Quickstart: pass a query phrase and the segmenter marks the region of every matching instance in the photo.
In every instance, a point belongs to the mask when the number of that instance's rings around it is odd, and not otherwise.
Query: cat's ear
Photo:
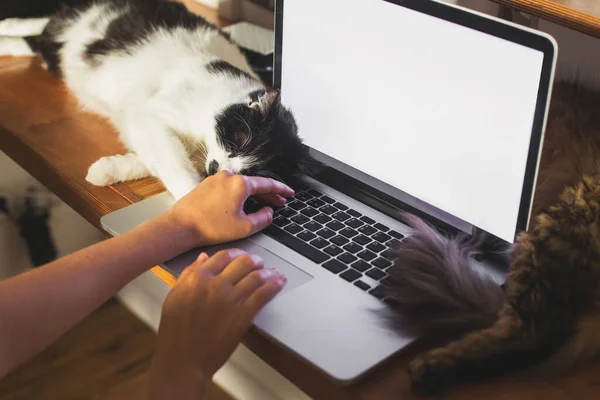
[[[279,91],[271,90],[273,91],[268,91],[260,97],[254,102],[250,104],[250,108],[251,108],[259,115],[262,120],[265,120],[268,116],[275,103],[279,100]]]

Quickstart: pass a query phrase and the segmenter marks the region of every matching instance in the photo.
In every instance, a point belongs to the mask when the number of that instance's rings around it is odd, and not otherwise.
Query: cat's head
[[[600,176],[583,175],[575,184],[565,187],[560,196],[560,200],[536,216],[533,226],[533,231],[539,236],[545,238],[568,238],[577,243],[584,244],[591,250],[593,248],[600,251]]]
[[[271,177],[293,185],[301,175],[312,175],[320,165],[308,154],[308,150],[298,135],[298,128],[292,112],[282,105],[278,91],[261,91],[252,94],[247,104],[233,104],[224,109],[216,118],[216,143],[209,143],[207,147],[206,171],[209,176],[221,170],[252,176],[260,176]]]

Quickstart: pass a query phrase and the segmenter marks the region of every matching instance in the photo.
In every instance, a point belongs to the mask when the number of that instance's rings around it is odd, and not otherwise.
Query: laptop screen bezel
[[[529,148],[514,239],[520,232],[528,229],[543,139],[556,60],[556,44],[549,35],[493,18],[485,15],[433,0],[379,0],[416,11],[485,33],[540,51],[544,54]],[[327,165],[321,173],[315,178],[372,207],[394,218],[401,220],[404,212],[410,212],[427,220],[446,232],[453,233],[460,231],[456,226],[451,225],[367,184],[363,181],[329,165]],[[277,0],[275,6],[275,43],[273,88],[277,90],[286,90],[281,87],[282,79],[282,67],[284,0]],[[483,232],[488,236],[487,242],[503,246],[511,244],[490,233],[474,227],[476,231]]]

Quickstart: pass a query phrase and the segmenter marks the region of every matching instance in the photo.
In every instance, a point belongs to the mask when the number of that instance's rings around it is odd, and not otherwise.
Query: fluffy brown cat
[[[470,260],[479,249],[480,238],[461,236],[447,238],[414,216],[407,217],[415,232],[397,248],[397,261],[389,272],[394,284],[388,288],[388,295],[397,302],[396,311],[389,320],[403,329],[409,328],[425,338],[451,337],[456,340],[419,356],[409,364],[408,373],[414,386],[429,391],[438,391],[452,381],[469,380],[524,368],[538,376],[549,376],[563,372],[575,364],[600,352],[600,162],[600,94],[569,83],[557,83],[554,88],[535,197],[532,222],[528,231],[520,234],[516,243],[506,252],[509,269],[505,286],[501,287],[487,275],[474,268]]]

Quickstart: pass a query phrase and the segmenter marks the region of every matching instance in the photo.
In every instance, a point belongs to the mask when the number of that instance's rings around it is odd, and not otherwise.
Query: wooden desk
[[[105,188],[94,187],[85,181],[87,170],[93,161],[102,156],[115,154],[123,150],[113,129],[101,118],[80,112],[74,100],[67,92],[61,82],[42,70],[39,59],[21,58],[0,58],[0,149],[56,194],[90,222],[100,229],[100,216],[162,191],[163,187],[154,180],[147,180]],[[274,344],[255,331],[250,331],[243,341],[251,350],[314,399],[337,400],[367,399],[380,400],[418,399],[422,397],[411,394],[409,383],[404,371],[407,360],[414,356],[414,352],[397,357],[379,368],[358,383],[348,387],[342,387],[327,380],[320,373],[288,351]],[[600,362],[579,369],[565,378],[548,383],[537,383],[510,378],[452,389],[444,399],[533,400],[583,400],[600,398]],[[200,6],[193,6],[196,11],[218,22],[214,11]],[[160,268],[154,268],[154,272],[171,285],[175,279]]]
[[[501,5],[509,7],[558,24],[600,38],[600,0],[491,0]]]

